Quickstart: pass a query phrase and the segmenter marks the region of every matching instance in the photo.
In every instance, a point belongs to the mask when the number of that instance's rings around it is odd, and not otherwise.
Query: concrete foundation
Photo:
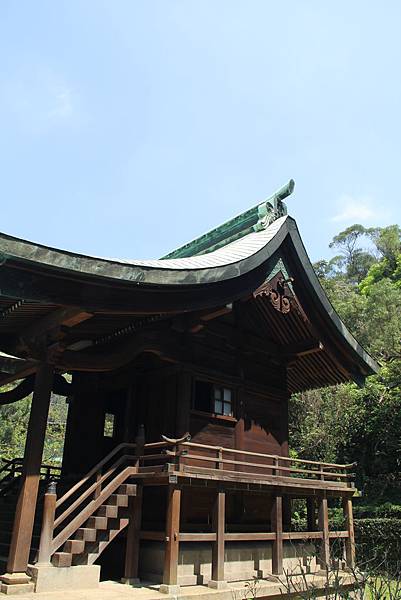
[[[59,568],[49,564],[37,565],[29,565],[28,571],[32,578],[35,588],[35,592],[47,592],[71,590],[80,590],[98,588],[100,577],[100,565],[87,565]]]
[[[224,579],[228,582],[251,580],[255,578],[268,578],[272,572],[272,542],[228,542],[225,546],[225,562]],[[178,585],[182,586],[197,585],[207,585],[211,581],[212,571],[212,544],[205,542],[184,542],[180,544],[178,571]],[[157,542],[149,542],[141,545],[140,558],[140,576],[141,580],[158,583],[162,581],[164,558],[164,545]],[[289,571],[293,574],[300,571],[301,566],[307,572],[316,570],[315,547],[311,543],[285,542],[283,566],[285,570]]]

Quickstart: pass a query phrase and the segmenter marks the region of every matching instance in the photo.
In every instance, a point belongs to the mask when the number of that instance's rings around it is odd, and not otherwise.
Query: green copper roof
[[[269,226],[275,220],[287,214],[287,209],[283,200],[293,192],[295,184],[293,179],[283,186],[267,199],[261,203],[197,238],[162,257],[162,259],[184,258],[209,253],[238,239],[250,233],[262,230]]]

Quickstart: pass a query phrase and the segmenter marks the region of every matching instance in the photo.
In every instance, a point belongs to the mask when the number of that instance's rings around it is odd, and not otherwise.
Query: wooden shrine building
[[[0,234],[0,385],[16,382],[0,394],[0,404],[8,404],[33,393],[24,457],[0,463],[0,586],[3,593],[95,586],[100,578],[161,583],[161,591],[178,593],[178,586],[198,584],[224,589],[228,581],[278,576],[301,560],[311,570],[324,569],[330,562],[330,545],[339,539],[344,545],[344,567],[354,565],[352,465],[329,464],[288,458],[288,400],[291,393],[353,380],[359,384],[378,367],[341,322],[320,285],[306,253],[294,219],[287,215],[284,199],[293,191],[292,181],[266,201],[159,260],[122,261],[80,255]],[[67,397],[68,415],[61,468],[43,465],[42,458],[51,393]],[[327,505],[333,497],[342,500],[347,525],[344,531],[329,530]],[[307,503],[308,532],[291,531],[291,505],[296,498]]]

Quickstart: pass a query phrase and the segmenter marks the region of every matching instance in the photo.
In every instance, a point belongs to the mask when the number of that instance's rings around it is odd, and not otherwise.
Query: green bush
[[[390,503],[392,502],[388,502],[378,505],[360,505],[362,506],[355,505],[353,509],[354,517],[358,519],[373,518],[390,518],[401,519],[401,505]]]
[[[355,519],[354,523],[355,527],[355,533],[357,560],[362,569],[376,571],[380,573],[389,573],[395,575],[400,572],[401,564],[401,518],[366,518],[364,519]]]

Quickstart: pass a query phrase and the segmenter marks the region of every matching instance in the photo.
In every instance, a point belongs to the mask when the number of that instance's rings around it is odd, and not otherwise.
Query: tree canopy
[[[339,462],[358,462],[358,485],[365,493],[377,500],[393,496],[400,496],[401,456],[401,230],[398,225],[381,228],[365,228],[357,223],[336,235],[329,245],[340,253],[332,259],[318,261],[314,266],[324,288],[339,315],[358,340],[381,364],[381,373],[368,378],[365,387],[361,389],[351,383],[321,390],[310,391],[293,396],[290,405],[290,440],[293,453],[306,458]]]

